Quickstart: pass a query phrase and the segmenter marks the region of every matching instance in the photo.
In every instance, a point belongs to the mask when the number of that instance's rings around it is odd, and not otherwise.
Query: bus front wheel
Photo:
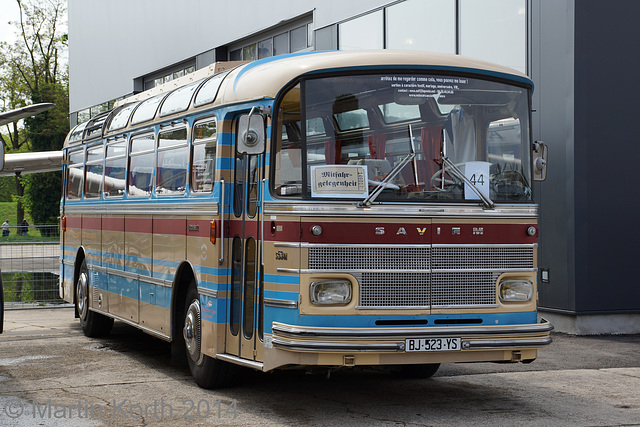
[[[85,335],[91,337],[97,337],[109,335],[113,325],[113,318],[89,310],[89,281],[88,270],[86,260],[83,260],[80,270],[75,290],[76,294],[75,303],[76,310],[80,319],[81,326]]]
[[[234,366],[228,363],[203,354],[201,350],[201,314],[199,297],[195,283],[192,283],[189,288],[185,302],[185,314],[182,332],[185,344],[188,365],[192,375],[199,386],[206,389],[219,388],[230,384],[232,380]]]

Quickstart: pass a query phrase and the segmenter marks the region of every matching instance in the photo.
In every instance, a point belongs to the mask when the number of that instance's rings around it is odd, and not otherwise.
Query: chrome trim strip
[[[130,325],[135,327],[149,334],[166,341],[172,341],[170,336],[141,325],[125,318],[100,310],[96,309],[92,307],[89,307],[89,310],[106,315],[107,316],[123,322]]]
[[[219,207],[218,202],[214,202],[204,203],[200,202],[196,203],[163,203],[150,200],[144,203],[135,202],[111,204],[112,203],[103,203],[99,205],[65,205],[64,210],[64,214],[88,214],[92,215],[97,214],[109,215],[118,214],[141,214],[146,215],[161,214],[194,215],[206,215],[215,216],[219,214]]]
[[[279,273],[288,273],[299,274],[304,270],[299,269],[287,268],[277,268],[276,272],[277,271]]]
[[[535,243],[525,243],[521,244],[435,244],[429,245],[433,248],[502,248],[512,249],[514,248],[518,249],[527,248],[537,248],[539,244]]]
[[[62,259],[61,262],[63,265],[74,266],[75,266],[75,263],[72,261],[64,259]]]
[[[209,297],[217,299],[218,297],[218,291],[216,290],[209,289],[198,287],[198,294]]]
[[[253,361],[241,358],[237,356],[226,354],[218,353],[220,354],[216,354],[215,358],[221,360],[229,362],[251,368],[262,371],[264,366],[262,362]]]
[[[500,304],[477,304],[455,305],[434,305],[436,304],[428,306],[356,306],[355,308],[358,310],[411,310],[436,309],[477,309],[494,308],[498,308]]]
[[[321,328],[292,326],[274,322],[272,326],[272,331],[274,335],[290,337],[331,338],[350,338],[357,339],[384,338],[424,337],[447,336],[471,336],[517,334],[524,334],[531,335],[548,333],[554,328],[549,322],[544,321],[538,324],[500,326],[479,326],[445,327],[396,328],[357,328],[353,329],[339,328]]]
[[[273,346],[288,350],[299,351],[330,352],[342,351],[349,352],[399,352],[404,350],[405,342],[399,343],[395,342],[387,343],[356,343],[334,342],[318,342],[298,341],[273,337],[272,342]]]
[[[274,337],[272,341],[273,346],[287,350],[296,351],[333,352],[405,352],[405,342],[359,343],[331,342],[314,342],[293,340]],[[541,347],[549,345],[553,340],[549,337],[548,338],[530,339],[519,339],[462,341],[462,347],[461,351],[482,349],[489,350],[498,350],[510,348],[520,348]]]
[[[307,202],[297,199],[294,206],[290,205],[293,201],[273,201],[265,202],[264,211],[265,215],[319,216],[331,216],[337,214],[347,216],[399,216],[403,217],[448,216],[464,217],[475,216],[483,218],[537,218],[539,209],[537,204],[520,205],[512,204],[497,204],[494,210],[485,210],[481,205],[453,204],[440,204],[436,206],[410,202],[401,204],[394,204],[390,202],[381,202],[364,209],[357,207],[357,203],[351,202]]]
[[[220,183],[221,187],[221,198],[220,221],[220,236],[221,234],[220,243],[220,251],[219,264],[223,264],[225,255],[224,249],[225,245],[224,231],[225,227],[225,180],[221,179]]]
[[[552,341],[551,337],[546,338],[539,338],[533,339],[529,338],[525,339],[516,339],[494,340],[471,340],[462,342],[462,349],[496,349],[522,347],[540,347],[549,345]]]
[[[266,306],[281,308],[285,308],[296,309],[298,308],[298,301],[287,300],[271,298],[265,298],[263,299],[265,307]]]
[[[279,242],[278,242],[274,242],[274,247],[283,248],[298,248],[302,247],[300,243]]]
[[[396,273],[400,272],[405,273],[501,273],[499,274],[509,273],[537,272],[538,268],[477,268],[473,269],[365,269],[339,269],[340,273],[354,274],[369,273]],[[308,274],[313,273],[319,273],[336,272],[336,269],[295,269],[296,273]]]

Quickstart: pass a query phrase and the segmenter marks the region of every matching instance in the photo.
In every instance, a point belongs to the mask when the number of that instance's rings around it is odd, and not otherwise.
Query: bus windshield
[[[363,200],[376,191],[375,202],[479,201],[481,193],[495,202],[531,202],[531,170],[529,152],[529,91],[523,87],[463,76],[428,74],[383,73],[379,74],[347,75],[307,79],[285,92],[278,104],[273,190],[280,197],[326,200]]]

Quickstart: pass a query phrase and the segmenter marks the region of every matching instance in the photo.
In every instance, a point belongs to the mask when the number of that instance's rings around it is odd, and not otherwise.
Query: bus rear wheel
[[[201,348],[201,314],[199,296],[194,282],[189,287],[185,301],[184,320],[182,331],[185,344],[188,365],[192,375],[199,386],[206,389],[219,388],[229,385],[233,378],[234,366],[226,362],[215,359],[202,353]]]
[[[89,337],[99,337],[109,335],[113,325],[113,319],[107,316],[89,310],[89,281],[88,270],[86,260],[83,259],[75,289],[76,296],[75,301],[75,306],[84,334]]]

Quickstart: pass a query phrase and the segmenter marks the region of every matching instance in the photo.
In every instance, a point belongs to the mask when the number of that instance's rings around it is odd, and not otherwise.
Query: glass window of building
[[[290,35],[290,51],[295,52],[306,49],[308,47],[307,44],[308,37],[307,30],[307,26],[305,25],[291,30]]]
[[[455,0],[408,0],[386,8],[386,48],[391,49],[420,50],[455,54],[456,50]]]
[[[526,0],[460,0],[460,54],[485,60],[507,66],[526,73]]]
[[[273,55],[280,55],[285,54],[289,52],[289,33],[285,33],[277,35],[273,38]]]
[[[258,43],[258,59],[260,59],[273,56],[273,39],[269,38]]]
[[[383,11],[380,10],[340,24],[338,28],[339,36],[339,50],[368,49],[380,49],[384,48],[383,26]]]

